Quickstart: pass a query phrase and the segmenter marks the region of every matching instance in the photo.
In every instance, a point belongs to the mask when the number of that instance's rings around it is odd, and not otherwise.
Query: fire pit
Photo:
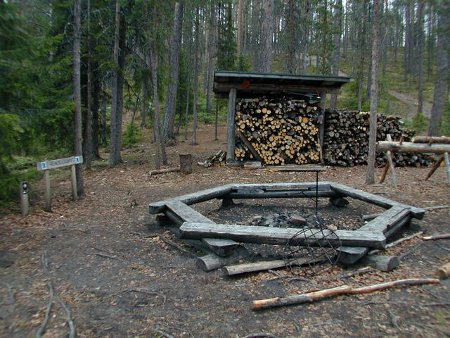
[[[385,247],[387,239],[408,223],[413,218],[422,219],[425,210],[407,205],[376,195],[333,182],[306,182],[301,183],[239,184],[231,184],[201,191],[150,204],[149,209],[150,214],[163,214],[179,227],[181,238],[201,240],[211,253],[204,257],[199,258],[201,267],[206,270],[231,264],[242,257],[239,243],[247,243],[284,246],[289,249],[292,254],[296,251],[309,254],[308,260],[317,260],[319,251],[321,257],[325,256],[331,261],[332,252],[339,252],[339,260],[346,264],[351,264],[359,260],[372,248],[381,249]],[[317,212],[317,199],[313,218],[309,215],[278,213],[278,218],[286,218],[286,222],[278,222],[284,226],[275,226],[267,223],[268,218],[256,218],[246,224],[226,224],[215,222],[189,206],[214,199],[222,200],[222,205],[229,206],[234,204],[233,200],[244,199],[309,199],[311,198],[328,199],[335,206],[344,206],[348,203],[347,198],[377,206],[385,209],[366,224],[352,230],[333,228],[325,223]],[[315,248],[322,248],[327,250],[319,250]]]

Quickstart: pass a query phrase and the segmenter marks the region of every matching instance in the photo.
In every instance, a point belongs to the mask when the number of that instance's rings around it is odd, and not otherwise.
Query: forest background
[[[418,132],[433,135],[450,135],[449,73],[450,4],[444,0],[315,0],[305,1],[283,0],[193,0],[189,1],[123,0],[0,0],[0,201],[8,200],[17,193],[19,181],[36,179],[39,175],[34,166],[37,160],[82,154],[87,168],[100,156],[102,148],[109,152],[109,166],[121,163],[121,148],[138,142],[143,135],[153,129],[152,138],[158,146],[155,167],[166,163],[165,145],[174,141],[178,134],[192,128],[192,144],[196,143],[196,129],[199,123],[212,123],[218,115],[219,122],[225,120],[226,102],[215,99],[212,91],[214,70],[232,70],[299,74],[348,75],[355,80],[345,86],[339,98],[329,97],[327,107],[369,111],[373,37],[374,3],[379,6],[379,94],[378,113],[400,115],[407,125]],[[427,103],[432,103],[431,112],[423,108]],[[124,113],[131,117],[123,124]],[[84,186],[79,182],[80,194]]]

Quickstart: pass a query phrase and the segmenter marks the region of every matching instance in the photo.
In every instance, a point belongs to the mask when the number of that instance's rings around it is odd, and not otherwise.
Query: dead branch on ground
[[[53,286],[51,282],[48,283],[49,293],[49,301],[46,308],[46,311],[43,323],[41,325],[38,329],[36,333],[36,338],[41,338],[45,332],[50,316],[51,309],[53,304],[54,292]]]
[[[58,301],[63,308],[66,314],[66,322],[68,325],[70,330],[69,333],[69,338],[75,338],[76,336],[76,331],[74,323],[72,319],[71,311],[70,310],[66,304],[58,297]]]
[[[369,286],[356,288],[346,285],[303,294],[284,297],[278,297],[269,299],[257,300],[253,301],[252,309],[255,311],[275,307],[298,304],[309,303],[315,302],[326,298],[335,297],[341,295],[366,294],[391,288],[403,286],[409,286],[431,284],[438,284],[440,283],[439,279],[404,279],[372,285]]]
[[[431,240],[433,240],[450,239],[450,233],[445,233],[444,234],[440,234],[429,236],[425,236],[421,238],[426,241]]]

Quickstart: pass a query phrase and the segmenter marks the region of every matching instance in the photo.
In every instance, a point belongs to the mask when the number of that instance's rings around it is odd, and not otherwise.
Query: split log
[[[443,265],[437,270],[437,274],[440,279],[446,279],[450,277],[450,262]]]
[[[388,256],[370,255],[365,257],[362,261],[363,263],[383,272],[389,272],[393,270],[399,266],[400,262],[399,257],[397,256]]]
[[[289,260],[280,260],[264,261],[249,263],[242,264],[229,266],[225,266],[224,269],[226,275],[231,276],[254,272],[264,271],[282,268],[292,266],[300,266],[308,264],[315,264],[324,261],[323,259],[299,258],[301,259]]]
[[[284,298],[280,297],[253,301],[252,310],[256,311],[270,308],[297,304],[310,303],[322,300],[326,298],[335,297],[341,295],[366,294],[384,290],[391,288],[403,286],[413,286],[431,284],[438,284],[440,283],[439,279],[405,279],[371,285],[365,287],[355,288],[345,285],[333,288],[297,295],[289,296]]]

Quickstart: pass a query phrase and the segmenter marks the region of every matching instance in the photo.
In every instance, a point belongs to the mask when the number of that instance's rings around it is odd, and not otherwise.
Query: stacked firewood
[[[371,113],[363,112],[347,111],[327,110],[325,116],[325,121],[323,151],[324,162],[328,164],[344,166],[351,166],[367,163],[368,149],[368,138],[370,126],[369,119]],[[394,141],[410,141],[414,135],[414,131],[402,127],[402,124],[399,117],[389,116],[378,114],[377,119],[377,141],[385,141],[389,133]],[[400,153],[396,153],[394,157],[395,166],[428,166],[431,162],[431,157],[424,154]],[[381,166],[385,161],[384,153],[377,153],[377,163]]]
[[[317,120],[319,109],[319,102],[284,98],[276,99],[260,98],[256,99],[243,99],[236,104],[236,129],[238,137],[236,141],[235,156],[237,160],[252,159],[257,159],[266,164],[277,164],[281,165],[291,163],[302,164],[319,162],[320,158],[319,153],[320,145],[318,136],[319,132]]]

